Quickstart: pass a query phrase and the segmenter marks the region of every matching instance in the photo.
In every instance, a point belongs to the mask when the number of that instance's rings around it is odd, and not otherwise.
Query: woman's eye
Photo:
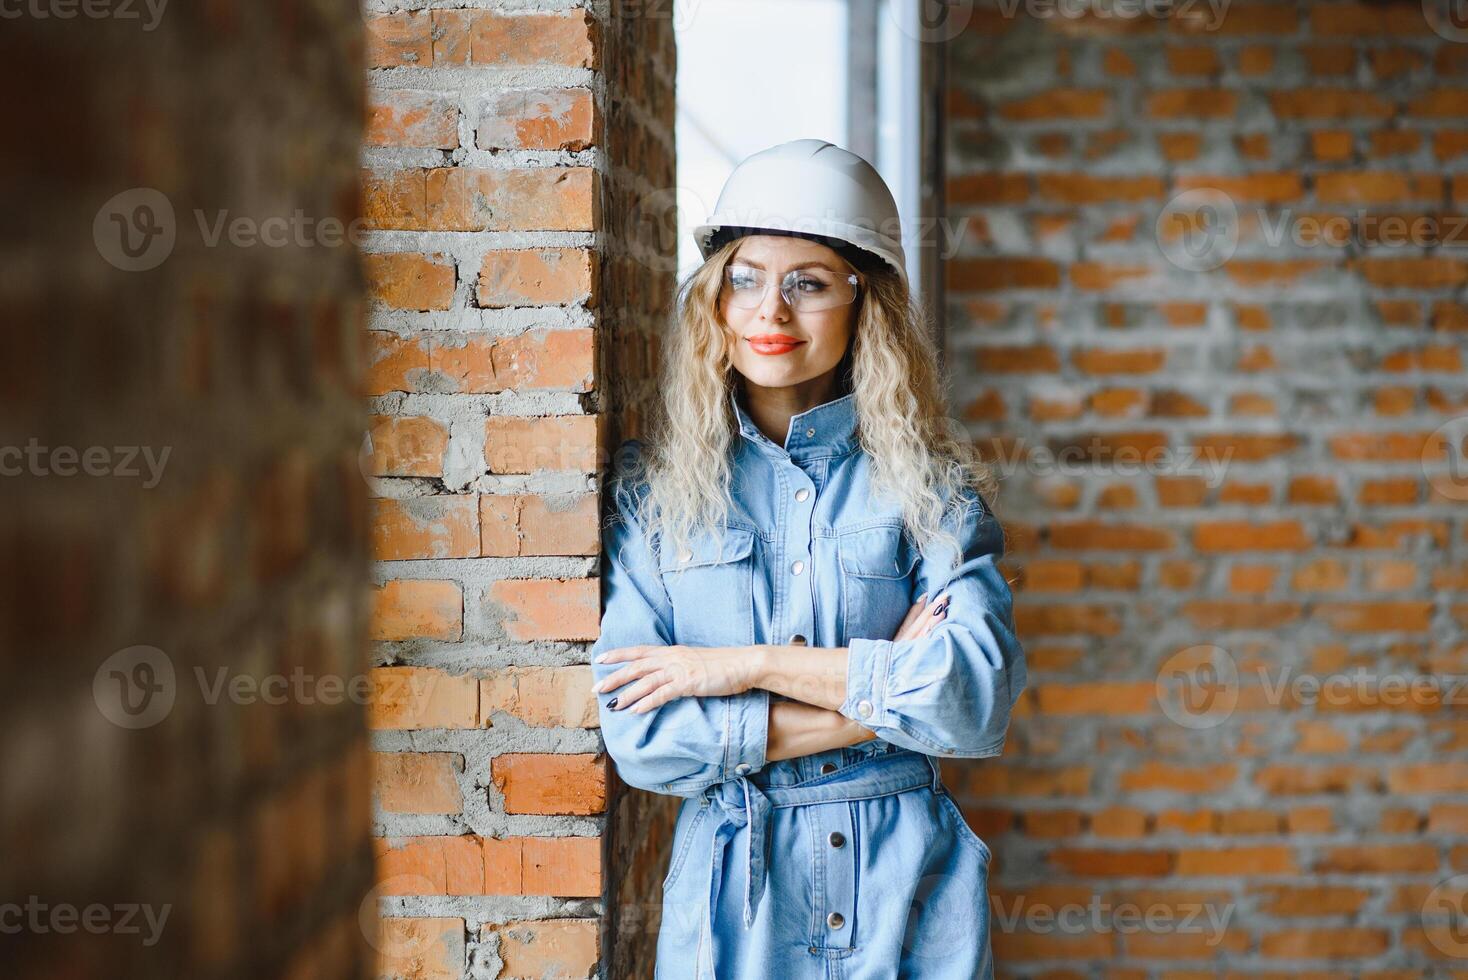
[[[797,282],[797,287],[800,291],[809,293],[818,292],[826,288],[826,284],[820,280],[808,277],[802,277]]]
[[[756,285],[756,280],[753,275],[736,273],[730,275],[729,280],[733,288],[740,289],[754,288]]]

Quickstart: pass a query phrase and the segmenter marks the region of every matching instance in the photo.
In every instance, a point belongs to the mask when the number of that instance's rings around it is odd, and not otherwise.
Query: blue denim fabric
[[[733,448],[735,510],[724,527],[698,529],[683,555],[648,546],[631,505],[647,488],[636,472],[642,444],[630,439],[617,450],[625,469],[612,486],[612,511],[604,528],[603,619],[592,653],[632,645],[730,646],[797,643],[848,648],[847,697],[838,710],[880,736],[854,746],[769,763],[765,757],[771,692],[756,689],[736,696],[678,698],[643,715],[606,707],[618,690],[597,695],[603,739],[625,783],[682,798],[664,890],[656,977],[724,980],[906,977],[960,980],[991,977],[987,885],[990,849],[967,825],[941,782],[936,757],[986,758],[1001,753],[1012,706],[1026,683],[1024,654],[1015,636],[1009,588],[996,564],[1004,549],[1000,528],[982,499],[967,498],[956,532],[962,547],[918,551],[904,529],[897,504],[872,498],[870,460],[858,444],[855,396],[850,393],[792,417],[783,447],[762,434],[731,395],[741,434]],[[922,593],[950,600],[945,619],[924,638],[894,642],[890,638]],[[621,665],[592,664],[597,682]]]

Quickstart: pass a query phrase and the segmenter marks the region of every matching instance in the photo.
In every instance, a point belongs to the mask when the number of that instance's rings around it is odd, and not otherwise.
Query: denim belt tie
[[[708,935],[713,936],[712,919],[722,887],[725,869],[724,856],[728,844],[740,828],[748,826],[743,923],[746,929],[751,926],[764,891],[767,876],[768,822],[773,808],[870,799],[930,786],[936,793],[941,784],[937,759],[905,750],[877,755],[822,776],[790,786],[760,786],[744,775],[713,785],[704,791],[703,797],[718,808],[720,819],[713,833],[707,912]]]

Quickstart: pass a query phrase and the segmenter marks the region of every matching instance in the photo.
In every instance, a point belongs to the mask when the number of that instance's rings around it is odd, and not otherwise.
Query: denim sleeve
[[[1002,527],[978,498],[964,510],[958,527],[959,553],[936,545],[920,559],[915,593],[928,593],[930,601],[946,596],[951,600],[943,621],[922,638],[898,641],[855,638],[848,641],[847,697],[837,710],[889,742],[929,755],[978,758],[1001,754],[1011,711],[1027,680],[1024,653],[1017,639],[1013,619],[1011,590],[996,564],[1004,549]]]
[[[630,685],[597,695],[603,739],[621,777],[629,785],[668,795],[695,797],[708,787],[765,767],[770,693],[759,688],[733,696],[680,697],[642,714],[607,708],[607,702]],[[600,634],[590,651],[593,657],[606,650],[635,645],[670,645],[675,642],[672,609],[654,558],[621,492],[613,492],[617,503],[603,528],[603,611]],[[593,664],[594,683],[621,669],[624,663]]]

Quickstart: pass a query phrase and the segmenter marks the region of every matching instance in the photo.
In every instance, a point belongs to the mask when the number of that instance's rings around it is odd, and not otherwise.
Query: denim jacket
[[[624,782],[646,790],[688,798],[701,814],[712,806],[729,819],[703,822],[701,846],[691,845],[687,804],[679,817],[673,873],[689,849],[709,852],[708,895],[697,902],[708,925],[698,933],[699,957],[722,929],[718,918],[725,847],[743,832],[743,920],[749,928],[765,886],[767,848],[785,849],[764,832],[771,806],[800,807],[817,784],[844,783],[846,796],[826,790],[811,800],[859,799],[874,786],[941,789],[934,757],[991,757],[1001,753],[1011,710],[1027,681],[1023,652],[1015,636],[1009,587],[996,563],[1004,550],[1001,528],[983,501],[973,494],[958,519],[959,550],[935,545],[921,554],[905,530],[898,505],[872,498],[870,459],[858,444],[855,394],[842,396],[792,417],[783,446],[764,436],[731,393],[740,435],[732,449],[734,509],[724,527],[697,528],[682,555],[648,544],[630,506],[647,488],[637,475],[642,443],[628,439],[616,456],[631,463],[612,485],[612,505],[604,528],[603,619],[592,653],[632,645],[728,646],[794,644],[848,648],[847,695],[838,711],[879,736],[859,745],[771,763],[765,758],[771,693],[760,688],[732,696],[678,698],[643,714],[606,708],[617,689],[598,695],[603,739]],[[946,617],[924,637],[894,642],[891,638],[923,592],[932,600],[950,597]],[[808,938],[811,952],[854,949],[851,909],[834,929],[818,918]],[[958,817],[952,832],[982,852],[987,867],[987,848]],[[721,964],[752,953],[747,933],[738,953],[725,950]],[[594,680],[600,681],[621,665],[593,663]],[[681,956],[681,943],[660,943],[660,955]],[[949,801],[935,819],[952,822],[957,811]],[[746,975],[720,965],[719,977]],[[802,976],[781,963],[781,975]],[[810,888],[790,881],[775,888]]]

